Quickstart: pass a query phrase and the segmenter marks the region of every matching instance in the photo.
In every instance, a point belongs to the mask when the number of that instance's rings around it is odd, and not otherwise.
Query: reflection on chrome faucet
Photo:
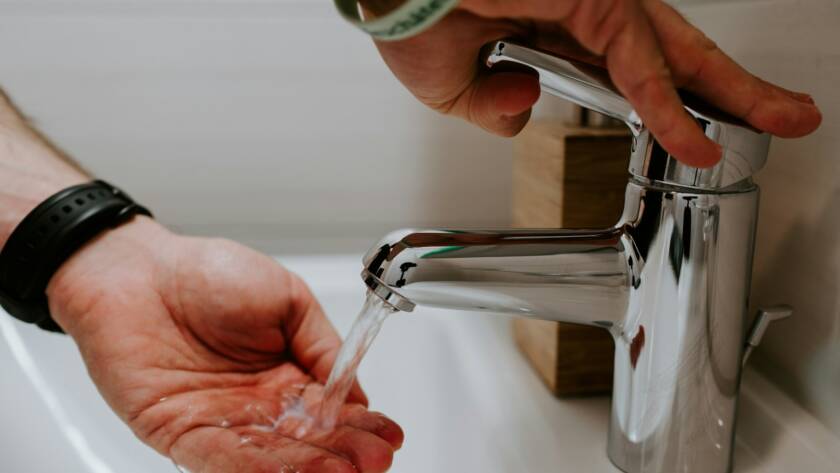
[[[595,230],[517,230],[497,231],[405,230],[389,234],[365,256],[362,277],[370,290],[399,310],[410,311],[417,305],[501,313],[596,326],[609,330],[616,343],[614,388],[608,454],[617,467],[629,473],[724,473],[731,470],[735,415],[747,327],[748,300],[759,193],[750,176],[764,165],[770,138],[716,112],[687,108],[724,151],[722,162],[710,169],[694,169],[672,158],[654,141],[625,100],[608,87],[589,78],[569,62],[510,43],[499,42],[490,50],[488,62],[515,61],[536,68],[546,90],[627,122],[635,136],[623,215],[613,227]]]

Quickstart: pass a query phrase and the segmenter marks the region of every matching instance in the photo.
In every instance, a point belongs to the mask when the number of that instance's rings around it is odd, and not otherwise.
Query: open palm
[[[142,217],[95,240],[64,265],[49,284],[50,307],[57,321],[77,342],[92,377],[106,401],[144,442],[192,472],[382,472],[389,468],[393,452],[402,444],[402,430],[383,415],[367,411],[365,394],[355,385],[333,432],[311,430],[300,436],[307,417],[300,414],[314,411],[341,342],[305,283],[268,257],[231,242],[179,237]]]

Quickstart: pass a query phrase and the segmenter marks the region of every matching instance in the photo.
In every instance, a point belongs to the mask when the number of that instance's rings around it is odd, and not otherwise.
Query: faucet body
[[[738,395],[747,334],[747,313],[759,194],[750,177],[765,164],[770,137],[701,104],[686,108],[710,139],[720,144],[724,155],[716,166],[704,169],[689,167],[668,154],[654,139],[629,104],[607,84],[588,72],[593,68],[507,42],[494,44],[486,63],[512,61],[537,69],[543,89],[625,122],[633,135],[624,211],[619,221],[609,228],[590,230],[508,230],[504,231],[406,230],[389,234],[365,256],[362,276],[369,289],[399,310],[411,311],[416,305],[491,312],[597,326],[610,331],[616,343],[613,398],[608,453],[615,466],[628,473],[727,473],[731,471]],[[769,319],[781,317],[768,312],[747,343],[754,347]]]
[[[616,343],[614,385],[608,453],[615,466],[629,473],[689,472],[710,473],[730,471],[736,409],[747,318],[750,270],[759,190],[749,182],[723,193],[681,192],[631,181],[627,186],[624,215],[614,227],[600,230],[517,230],[497,232],[405,231],[389,235],[366,256],[363,276],[368,286],[393,304],[411,304],[500,313],[597,326],[610,331]]]

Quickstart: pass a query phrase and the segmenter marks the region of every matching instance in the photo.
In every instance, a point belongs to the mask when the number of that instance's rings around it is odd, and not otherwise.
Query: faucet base
[[[624,473],[640,473],[646,471],[666,471],[664,470],[652,470],[634,469],[627,465],[622,464],[615,459],[608,448],[607,451],[607,456],[610,461],[617,471],[620,471]],[[732,473],[734,470],[734,464],[730,462],[730,466],[725,470],[719,473]]]
[[[608,455],[613,463],[626,473],[727,473],[731,471],[737,405],[747,324],[747,313],[759,189],[753,186],[728,194],[698,193],[659,189],[631,183],[627,199],[639,198],[639,214],[625,214],[624,220],[637,223],[627,231],[639,252],[642,263],[624,320],[612,330],[616,343],[615,372]],[[657,218],[646,222],[651,213]]]

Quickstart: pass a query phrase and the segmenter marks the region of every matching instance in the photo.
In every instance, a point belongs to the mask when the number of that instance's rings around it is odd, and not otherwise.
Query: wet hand
[[[524,0],[508,1],[486,0],[463,0],[457,9],[424,33],[404,41],[376,43],[382,56],[395,74],[417,98],[434,109],[466,119],[494,133],[505,136],[515,135],[525,126],[540,92],[537,79],[533,74],[518,71],[488,72],[477,60],[482,46],[495,40],[516,36],[535,46],[605,65],[617,88],[630,102],[665,149],[685,163],[700,167],[712,166],[720,159],[720,149],[707,138],[683,108],[676,89],[686,89],[757,128],[782,137],[799,137],[814,131],[820,124],[821,114],[809,95],[790,91],[764,81],[742,68],[671,7],[660,0]]]
[[[381,472],[389,469],[393,453],[403,443],[402,429],[384,416],[367,410],[365,394],[355,386],[339,418],[337,429],[330,432],[311,431],[299,438],[299,429],[307,420],[299,415],[313,412],[340,345],[339,338],[303,281],[268,257],[228,241],[177,237],[149,219],[138,218],[101,236],[73,256],[52,279],[48,289],[51,311],[57,321],[76,341],[92,377],[106,401],[141,440],[193,473],[256,472]]]

